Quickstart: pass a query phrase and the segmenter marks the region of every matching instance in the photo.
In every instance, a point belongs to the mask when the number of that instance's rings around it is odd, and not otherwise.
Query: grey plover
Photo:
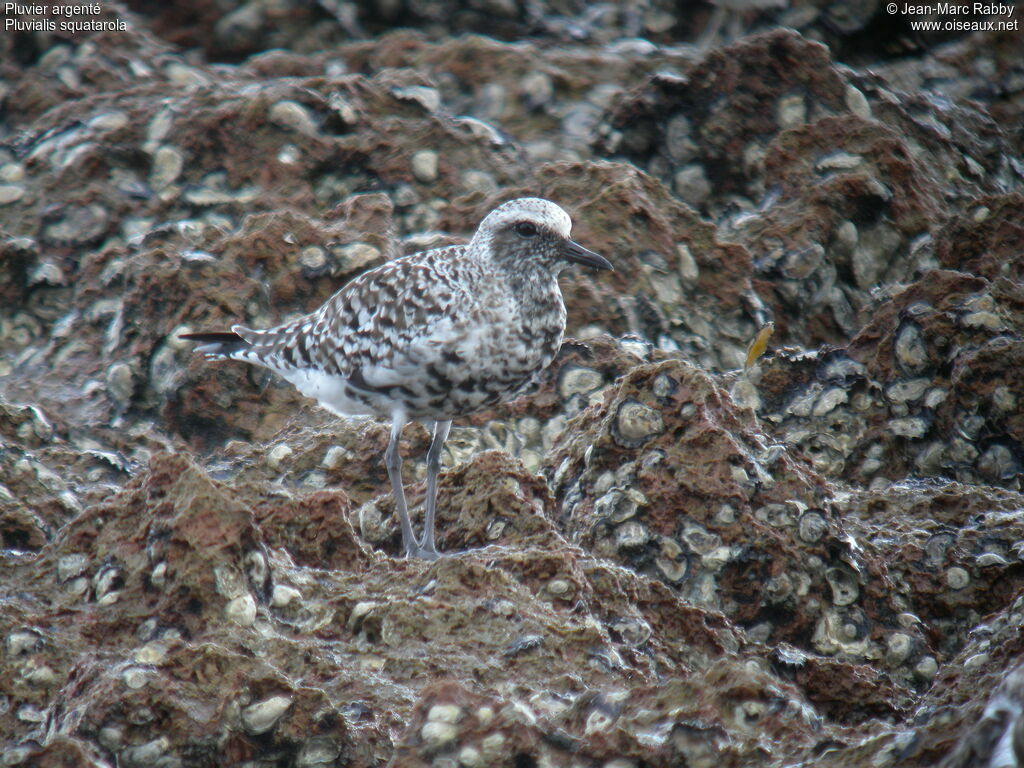
[[[560,206],[540,198],[522,198],[499,205],[482,220],[470,243],[429,250],[394,259],[353,279],[316,311],[273,328],[259,331],[235,324],[229,332],[183,334],[183,338],[203,343],[195,350],[212,359],[234,359],[263,366],[279,374],[326,409],[340,415],[367,414],[391,419],[391,435],[385,458],[401,528],[406,557],[437,558],[433,529],[442,450],[453,419],[515,398],[552,361],[562,341],[567,315],[557,277],[570,262],[610,271],[610,261],[570,240],[571,219]],[[412,530],[404,496],[398,445],[401,431],[409,419],[432,423],[432,439],[427,455],[427,486],[423,536],[418,540]]]

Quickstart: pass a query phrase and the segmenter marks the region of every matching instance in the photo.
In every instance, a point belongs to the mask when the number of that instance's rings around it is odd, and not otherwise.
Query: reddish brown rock
[[[936,235],[936,253],[941,267],[968,272],[992,280],[1002,277],[1018,282],[1022,279],[1020,257],[1024,240],[1024,232],[1019,224],[1024,206],[1024,197],[1017,195],[978,198],[968,212],[949,221]]]
[[[785,766],[972,765],[1007,763],[1020,742],[1021,500],[1019,213],[1022,96],[1017,33],[909,37],[882,9],[845,1],[741,13],[738,31],[778,21],[790,28],[700,50],[690,45],[711,9],[656,0],[626,7],[426,1],[409,4],[178,4],[170,10],[104,4],[100,18],[126,20],[128,31],[66,34],[14,31],[0,44],[0,570],[0,761],[5,765],[350,765]],[[616,274],[564,273],[571,337],[532,395],[456,423],[443,461],[438,535],[448,557],[434,563],[398,561],[382,422],[338,420],[255,368],[196,360],[178,333],[275,322],[311,310],[356,274],[398,254],[464,240],[494,204],[523,194],[549,196],[572,213],[575,238],[614,261]],[[400,444],[413,516],[421,516],[427,429],[410,424]],[[776,331],[763,355],[746,349],[771,320]]]

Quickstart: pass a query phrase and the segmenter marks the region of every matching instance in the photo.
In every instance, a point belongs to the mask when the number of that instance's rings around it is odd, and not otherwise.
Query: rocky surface
[[[707,40],[712,5],[670,3],[300,2],[103,4],[101,19],[125,21],[125,30],[74,33],[12,32],[0,38],[0,763],[29,766],[602,766],[1014,766],[1024,761],[1024,415],[1024,266],[1024,64],[1020,32],[916,34],[872,3],[842,0],[743,10]],[[271,323],[314,309],[350,277],[400,253],[464,239],[494,204],[526,193],[552,198],[572,212],[575,237],[618,265],[614,275],[575,272],[563,278],[571,336],[532,396],[455,422],[439,487],[439,548],[454,554],[434,563],[403,561],[383,459],[387,425],[334,419],[273,377],[238,364],[208,365],[176,338],[183,331]],[[422,501],[427,430],[410,424],[402,440],[411,505]]]

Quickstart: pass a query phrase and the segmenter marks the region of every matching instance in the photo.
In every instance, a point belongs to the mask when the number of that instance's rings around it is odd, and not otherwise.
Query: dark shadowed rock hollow
[[[945,22],[1016,21],[1016,15],[908,16],[862,0],[723,3],[448,0],[102,3],[64,18],[8,8],[0,38],[0,765],[48,768],[372,768],[648,768],[875,767],[1011,768],[1024,762],[1024,30],[960,31]],[[573,215],[575,239],[613,261],[615,273],[568,270],[562,278],[570,329],[562,349],[532,395],[454,423],[440,478],[438,548],[453,555],[434,562],[404,561],[384,458],[387,423],[337,419],[264,370],[201,360],[178,334],[244,324],[261,328],[315,309],[349,279],[400,254],[466,240],[495,205],[526,194],[553,199]],[[413,423],[400,440],[412,517],[420,519],[429,432]],[[46,19],[101,22],[102,30],[46,29]]]

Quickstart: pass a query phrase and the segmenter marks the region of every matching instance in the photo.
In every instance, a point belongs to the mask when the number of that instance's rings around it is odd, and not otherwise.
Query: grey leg
[[[705,51],[714,46],[717,41],[716,39],[727,15],[726,9],[720,6],[715,6],[714,10],[702,34],[697,43],[700,50]]]
[[[451,427],[451,420],[435,422],[432,440],[427,457],[427,494],[425,506],[424,534],[420,547],[422,557],[439,557],[434,540],[434,527],[438,478],[441,467],[441,457],[444,445]]]
[[[398,412],[393,414],[390,440],[385,455],[386,468],[392,485],[393,495],[400,522],[405,553],[407,557],[416,556],[418,548],[417,541],[412,529],[407,510],[401,471],[402,461],[398,446],[401,433],[406,422],[405,413]]]

